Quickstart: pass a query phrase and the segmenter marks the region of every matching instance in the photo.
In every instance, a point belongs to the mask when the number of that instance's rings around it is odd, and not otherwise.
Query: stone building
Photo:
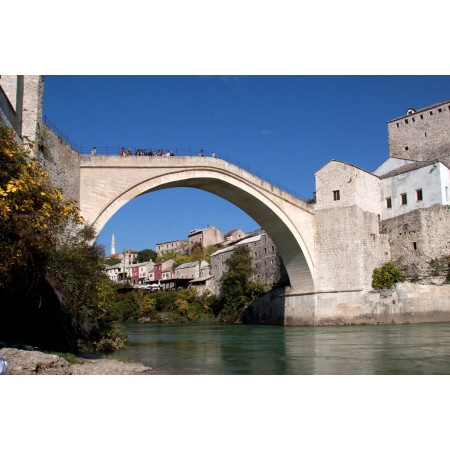
[[[255,280],[262,282],[270,289],[278,285],[285,286],[289,284],[288,277],[285,268],[273,242],[266,232],[260,230],[235,243],[217,251],[211,255],[211,272],[214,276],[214,290],[217,295],[220,287],[220,280],[222,276],[227,269],[226,265],[226,261],[231,255],[234,248],[239,245],[245,245],[249,248],[253,263],[253,267],[255,272]]]
[[[188,246],[188,241],[186,240],[172,240],[174,241],[170,241],[156,244],[156,252],[158,256],[160,256],[166,253],[171,252],[183,253],[187,248]]]
[[[388,122],[389,142],[389,158],[373,173],[380,177],[381,232],[388,235],[392,259],[397,261],[405,269],[409,279],[421,279],[436,275],[432,265],[434,261],[450,256],[450,101],[446,101],[418,110],[409,108],[403,116]]]
[[[188,287],[196,290],[199,295],[201,295],[207,292],[211,293],[215,293],[215,287],[214,276],[211,272],[211,265],[207,263],[200,267],[199,276],[191,280]]]
[[[321,290],[333,289],[369,291],[371,287],[371,277],[374,268],[390,260],[397,261],[405,270],[409,279],[425,278],[429,276],[431,261],[450,255],[450,200],[448,191],[450,184],[450,102],[443,102],[417,111],[411,108],[402,117],[388,122],[389,144],[389,158],[371,174],[350,164],[332,160],[316,173],[315,235],[316,249],[316,264],[319,269],[316,282]]]
[[[224,241],[224,235],[222,231],[213,226],[208,225],[206,228],[193,230],[189,233],[188,238],[188,247],[190,252],[195,246],[199,245],[205,248],[211,245],[215,245]]]
[[[353,165],[333,160],[316,172],[315,236],[316,248],[316,264],[319,268],[317,276],[317,284],[323,292],[336,289],[342,291],[366,291],[371,289],[371,279],[373,270],[390,259],[388,237],[379,233],[379,224],[381,211],[380,198],[380,178]]]
[[[122,264],[131,265],[135,261],[136,261],[138,254],[138,252],[132,249],[127,249],[122,252],[113,254],[108,257],[111,258],[115,258],[120,259]]]
[[[235,229],[228,232],[224,235],[224,242],[228,244],[235,241],[239,240],[245,237],[246,237],[246,233],[240,229]]]
[[[174,278],[181,279],[192,280],[199,277],[202,269],[205,270],[209,270],[209,264],[205,261],[200,260],[186,263],[180,265],[174,269]]]
[[[450,121],[450,101],[445,101],[417,110],[409,107],[404,115],[388,122],[388,134],[389,152],[391,157],[401,158],[409,160],[420,161],[429,161],[435,158],[448,158],[450,155],[450,129],[449,125]]]

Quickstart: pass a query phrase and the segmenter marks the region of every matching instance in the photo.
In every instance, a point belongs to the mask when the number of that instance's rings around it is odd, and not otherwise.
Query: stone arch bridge
[[[235,165],[218,158],[194,156],[155,157],[135,156],[92,156],[80,155],[80,207],[82,216],[100,232],[108,220],[127,202],[140,195],[158,190],[175,187],[189,187],[204,190],[227,200],[248,214],[268,233],[275,244],[285,264],[291,283],[291,292],[302,294],[314,292],[315,267],[314,262],[314,210],[312,206]]]

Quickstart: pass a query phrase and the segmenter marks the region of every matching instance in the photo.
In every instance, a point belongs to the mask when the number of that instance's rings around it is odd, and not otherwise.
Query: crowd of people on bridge
[[[164,149],[155,150],[149,149],[148,151],[145,149],[137,149],[134,154],[136,156],[175,156],[173,151],[170,150],[164,151]],[[133,154],[131,150],[131,149],[126,150],[123,146],[119,151],[120,156],[132,156]]]
[[[134,153],[135,156],[163,156],[167,157],[170,156],[175,156],[174,152],[171,150],[157,149],[159,150],[145,149],[137,149]],[[119,151],[120,156],[133,156],[133,153],[130,148],[127,150],[122,146]],[[97,153],[96,147],[93,147],[91,151],[91,156],[95,156]],[[203,157],[206,156],[203,149],[199,151],[199,156]],[[217,158],[216,152],[212,152],[210,157]]]
[[[136,156],[176,156],[172,150],[166,150],[162,149],[156,150],[149,149],[148,151],[145,149],[137,149],[134,154]],[[126,150],[123,146],[119,151],[120,156],[133,156],[131,149]],[[205,157],[204,150],[200,150],[199,156]],[[211,156],[215,158],[217,157],[216,152],[212,152]]]

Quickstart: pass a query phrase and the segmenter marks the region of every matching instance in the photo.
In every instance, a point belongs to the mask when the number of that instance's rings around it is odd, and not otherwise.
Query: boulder
[[[35,351],[29,351],[12,348],[2,348],[1,352],[9,367],[8,374],[11,375],[128,375],[149,374],[152,369],[139,363],[126,363],[111,359],[99,359],[95,360],[79,359],[81,363],[71,364],[63,358],[56,355]]]

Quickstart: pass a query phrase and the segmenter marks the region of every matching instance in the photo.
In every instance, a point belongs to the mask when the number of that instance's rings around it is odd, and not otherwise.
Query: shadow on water
[[[116,353],[118,357],[132,359],[152,367],[155,374],[250,374],[254,375],[309,374],[347,375],[354,374],[450,374],[450,324],[423,324],[337,327],[288,327],[265,325],[226,325],[214,324],[184,325],[126,324],[131,344],[127,349]]]

